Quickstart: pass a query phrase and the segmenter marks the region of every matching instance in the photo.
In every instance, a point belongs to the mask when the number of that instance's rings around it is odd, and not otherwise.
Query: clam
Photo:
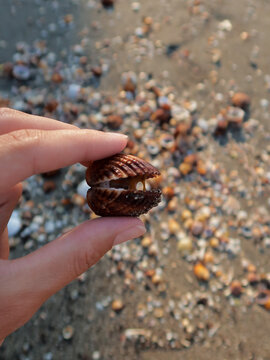
[[[160,189],[146,189],[146,180],[154,178],[160,175],[159,171],[153,166],[146,161],[132,155],[118,154],[105,159],[94,161],[86,171],[86,180],[90,188],[87,194],[87,200],[90,207],[97,215],[104,216],[139,216],[146,213],[160,202],[161,198],[161,193]]]

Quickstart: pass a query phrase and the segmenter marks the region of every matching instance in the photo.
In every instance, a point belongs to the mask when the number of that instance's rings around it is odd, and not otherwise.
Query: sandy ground
[[[99,89],[113,95],[119,91],[121,73],[132,70],[138,74],[142,72],[149,74],[164,86],[173,86],[179,95],[188,94],[188,98],[197,100],[201,117],[210,117],[216,114],[222,105],[228,102],[230,85],[235,82],[237,89],[248,93],[252,100],[252,116],[262,123],[266,132],[270,130],[268,110],[262,111],[261,99],[269,100],[270,94],[265,85],[265,75],[270,73],[269,58],[270,0],[206,0],[201,2],[204,11],[210,16],[206,22],[204,16],[191,14],[192,1],[178,0],[157,1],[143,0],[138,14],[131,9],[132,1],[118,0],[113,11],[105,11],[101,8],[92,7],[93,1],[0,0],[0,63],[10,61],[15,50],[15,44],[21,40],[30,44],[38,38],[44,37],[50,50],[61,56],[84,37],[82,33],[87,29],[86,52],[94,66],[101,59],[112,59],[108,73],[101,78]],[[30,359],[35,360],[115,359],[169,360],[184,359],[270,359],[270,346],[269,339],[270,327],[269,314],[265,309],[255,306],[250,308],[239,305],[232,306],[228,301],[222,300],[218,311],[212,314],[212,321],[220,323],[217,333],[206,341],[182,349],[156,348],[130,343],[123,345],[122,337],[123,329],[141,327],[140,321],[136,317],[133,310],[146,294],[135,291],[131,294],[124,294],[125,308],[119,316],[112,316],[109,309],[98,312],[94,304],[111,294],[123,294],[121,288],[123,281],[115,276],[111,282],[106,275],[112,265],[110,259],[105,258],[88,273],[85,281],[71,284],[49,300],[29,323],[8,338],[0,351],[0,360]],[[176,292],[185,293],[196,290],[198,284],[188,281],[184,274],[190,270],[189,265],[172,250],[167,257],[163,256],[160,260],[165,272],[168,283],[167,297],[173,299]],[[144,56],[139,62],[129,42],[130,37],[141,24],[143,16],[151,16],[160,27],[149,36],[152,42],[159,40],[163,45],[160,55]],[[269,250],[262,252],[250,241],[243,241],[241,251],[263,272],[270,272]],[[224,39],[220,39],[218,48],[221,54],[220,64],[213,63],[210,43],[218,28],[218,24],[226,19],[230,21],[232,28]],[[245,176],[237,160],[228,157],[222,145],[211,138],[216,154],[216,160],[228,169],[239,169],[240,176]],[[253,152],[248,153],[252,164],[258,153],[268,145],[269,140],[260,131],[251,141]],[[58,26],[56,31],[48,31],[49,24],[57,23],[66,14],[73,14],[73,26],[67,31]],[[259,206],[267,204],[267,197],[254,200],[251,206],[242,198],[243,208],[253,211]],[[62,328],[71,323],[75,330],[74,335],[70,341],[62,340]],[[207,86],[203,92],[198,93],[196,85],[217,75],[219,80]],[[10,83],[5,79],[0,79],[0,90],[2,95],[10,96]],[[227,269],[233,268],[235,273],[241,273],[240,260],[227,260]],[[121,36],[122,45],[105,47],[103,42]],[[24,252],[19,245],[12,253],[15,258]],[[188,61],[182,60],[186,50],[192,55]],[[250,39],[242,40],[240,35],[244,32],[250,34]],[[213,99],[219,93],[224,95],[219,103]],[[71,295],[75,289],[79,295],[74,300]],[[240,139],[236,137],[228,140],[237,144]],[[170,326],[169,314],[165,325]],[[59,5],[53,10],[53,3]],[[161,332],[163,326],[160,322],[159,327]]]

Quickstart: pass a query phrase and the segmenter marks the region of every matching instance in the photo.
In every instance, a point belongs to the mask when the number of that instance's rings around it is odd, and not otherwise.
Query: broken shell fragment
[[[111,157],[93,162],[87,170],[86,175],[86,180],[91,189],[88,190],[87,196],[87,200],[90,207],[97,215],[104,216],[139,216],[146,213],[160,202],[161,198],[161,189],[146,189],[145,181],[148,179],[158,177],[160,174],[157,169],[146,161],[132,155],[118,154]]]

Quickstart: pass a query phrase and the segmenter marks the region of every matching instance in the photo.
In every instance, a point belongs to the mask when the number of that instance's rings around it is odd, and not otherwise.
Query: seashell
[[[256,299],[256,303],[262,306],[267,310],[270,310],[270,291],[267,289],[263,289],[257,294]]]
[[[125,305],[121,299],[116,299],[112,302],[111,306],[112,310],[116,312],[120,312],[125,306]]]
[[[122,73],[122,87],[124,91],[129,92],[133,94],[136,92],[137,83],[137,79],[135,73],[132,72]]]
[[[245,114],[244,110],[243,110],[239,107],[234,107],[230,106],[227,108],[226,117],[226,118],[230,124],[241,125],[244,120]]]
[[[191,128],[191,124],[185,122],[181,122],[176,128],[174,133],[174,137],[177,138],[178,136],[182,136],[183,137],[187,135]]]
[[[107,120],[107,124],[110,129],[117,130],[120,128],[123,123],[123,118],[119,115],[112,115],[108,116]]]
[[[236,280],[235,280],[230,284],[230,288],[231,294],[235,297],[240,297],[243,291],[243,289],[240,281]]]
[[[248,109],[250,105],[251,101],[250,97],[247,94],[239,92],[234,94],[231,100],[233,105],[234,106],[242,108],[244,110]]]
[[[99,78],[100,77],[102,76],[103,70],[102,72],[102,67],[100,66],[95,66],[91,68],[91,70],[94,76]]]
[[[150,119],[153,121],[155,121],[162,125],[162,124],[167,123],[169,122],[172,116],[171,117],[171,112],[170,105],[166,104],[164,104],[159,108],[152,114]]]
[[[87,196],[87,200],[90,207],[97,215],[104,216],[139,216],[146,213],[160,202],[161,198],[161,193],[160,189],[154,189],[146,190],[145,185],[145,180],[157,177],[160,175],[159,171],[153,166],[146,161],[132,155],[118,154],[111,157],[93,162],[86,172],[86,180],[91,189],[88,190]],[[143,189],[138,189],[140,183]]]
[[[192,165],[192,166],[197,164],[198,158],[198,156],[197,155],[193,153],[194,154],[190,154],[186,156],[185,157],[183,161],[184,163]]]
[[[168,187],[163,188],[162,192],[166,199],[170,199],[168,200],[172,199],[175,194],[174,188],[170,186],[166,186]]]
[[[180,164],[179,169],[182,175],[184,175],[184,176],[189,174],[192,170],[192,165],[188,163],[184,163],[184,162]]]
[[[159,141],[161,146],[166,149],[169,150],[173,148],[175,144],[174,137],[170,134],[162,134],[160,137]]]
[[[207,282],[210,278],[210,273],[208,269],[201,263],[197,263],[196,265],[195,263],[193,270],[195,275],[199,280]]]

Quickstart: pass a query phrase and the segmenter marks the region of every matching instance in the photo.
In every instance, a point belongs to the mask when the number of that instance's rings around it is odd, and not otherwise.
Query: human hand
[[[0,344],[6,336],[27,322],[39,308],[48,298],[97,262],[112,246],[142,235],[145,231],[144,224],[137,218],[101,218],[91,221],[87,221],[50,243],[28,255],[14,260],[8,260],[9,252],[7,225],[12,212],[18,201],[22,191],[21,181],[32,175],[53,170],[80,162],[84,163],[109,156],[119,152],[126,146],[127,137],[119,134],[105,133],[92,130],[80,130],[74,126],[53,120],[31,115],[8,109],[0,108],[0,168],[1,172],[0,181]]]

